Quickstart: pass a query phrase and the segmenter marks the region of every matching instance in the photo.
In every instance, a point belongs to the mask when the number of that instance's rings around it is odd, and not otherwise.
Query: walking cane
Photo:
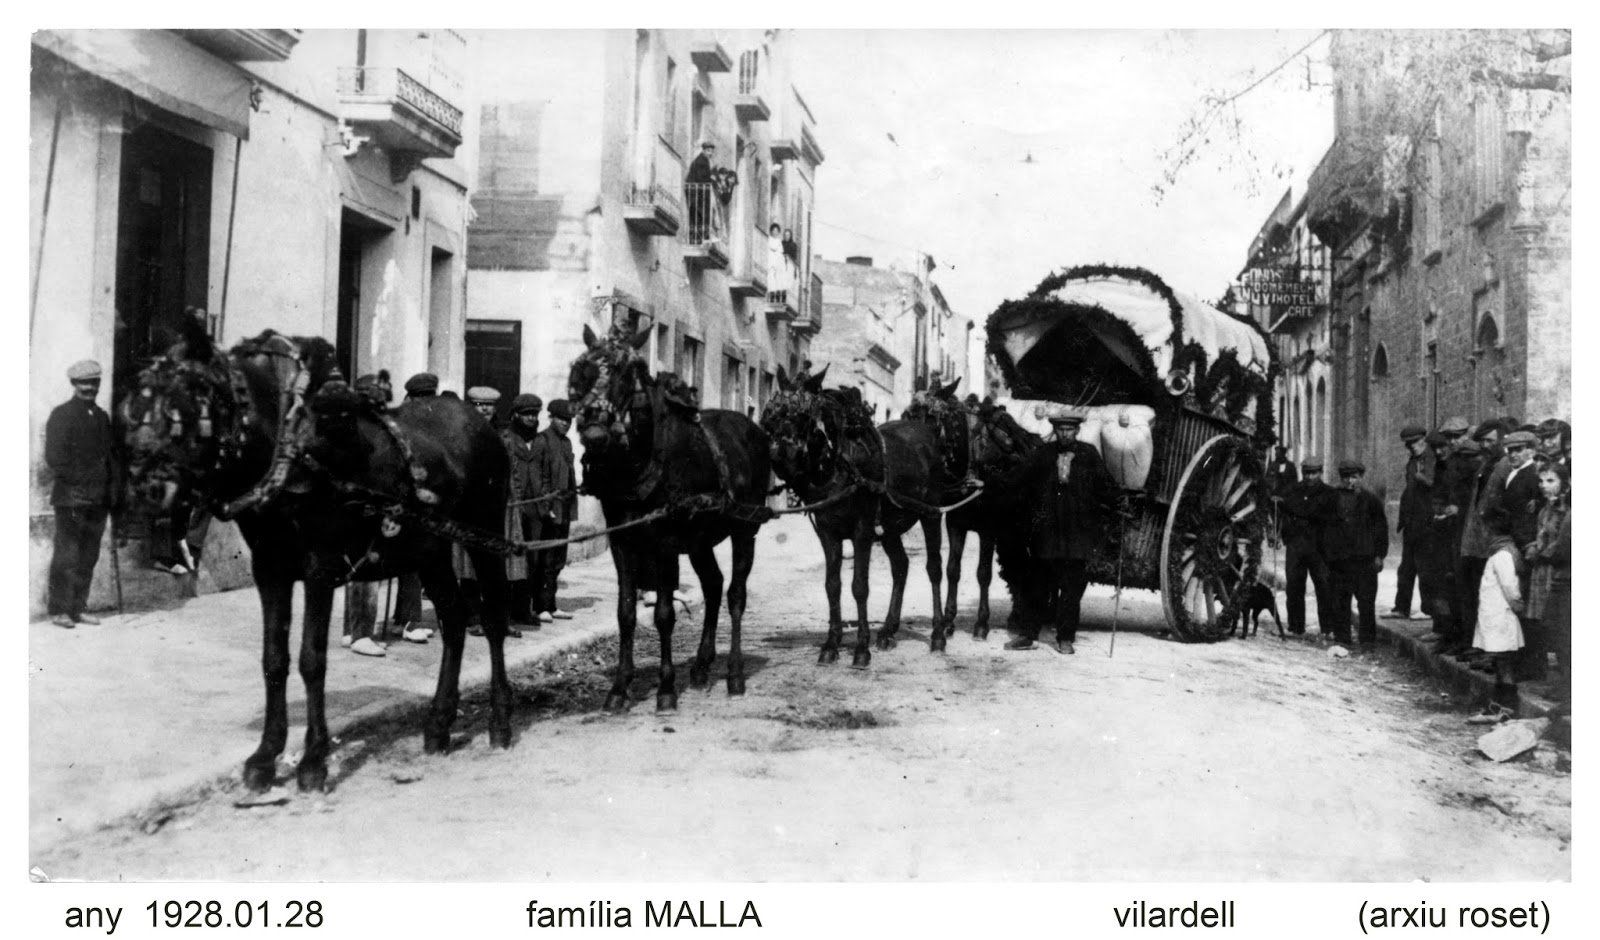
[[[1114,657],[1114,650],[1120,611],[1120,602],[1123,585],[1123,571],[1124,549],[1126,534],[1126,516],[1119,506],[1119,530],[1118,551],[1112,632],[1111,639],[1108,650],[1108,658]]]
[[[115,519],[113,521],[111,529],[110,549],[115,590],[117,611],[119,615],[123,613],[123,594],[119,555],[117,546],[118,538]]]
[[[383,627],[383,638],[385,642],[389,641],[392,622],[392,601],[395,579],[391,578],[385,580],[385,593]]]

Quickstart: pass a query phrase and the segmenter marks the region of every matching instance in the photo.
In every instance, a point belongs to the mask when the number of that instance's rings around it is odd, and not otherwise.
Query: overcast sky
[[[1022,296],[1052,269],[1101,261],[1147,266],[1177,288],[1215,299],[1238,272],[1251,240],[1292,181],[1298,199],[1305,179],[1332,139],[1325,37],[1310,48],[1311,70],[1302,56],[1236,103],[1245,131],[1243,147],[1217,132],[1200,160],[1186,168],[1159,203],[1152,187],[1162,181],[1163,153],[1173,146],[1208,92],[1230,93],[1246,87],[1318,35],[1315,31],[1030,31],[1026,32],[798,31],[791,34],[795,83],[815,114],[826,161],[819,171],[814,245],[826,259],[861,253],[886,261],[926,251],[941,265],[934,275],[957,312],[981,323],[1001,300]]]

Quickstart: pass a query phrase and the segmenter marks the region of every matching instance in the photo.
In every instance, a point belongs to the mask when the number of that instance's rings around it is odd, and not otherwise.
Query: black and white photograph
[[[1572,885],[1573,46],[1572,28],[923,29],[896,28],[38,28],[29,32],[27,858],[32,882],[518,884],[549,900],[562,884],[1287,883]],[[778,926],[773,908],[711,892],[697,902],[529,901],[525,927]],[[1140,927],[1235,916],[1229,901],[1210,911],[1130,907]],[[226,903],[216,927],[309,917]],[[180,927],[155,903],[123,915],[141,930]]]

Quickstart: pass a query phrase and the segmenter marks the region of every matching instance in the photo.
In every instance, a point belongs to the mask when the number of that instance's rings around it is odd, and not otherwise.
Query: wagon
[[[1091,581],[1159,591],[1170,628],[1185,641],[1214,641],[1228,634],[1244,611],[1261,556],[1267,517],[1263,454],[1273,434],[1272,391],[1278,367],[1265,335],[1254,323],[1171,289],[1159,277],[1141,268],[1096,265],[1068,269],[1048,277],[1024,299],[1004,302],[987,320],[987,347],[1027,419],[1035,401],[1088,409],[1081,439],[1099,447],[1115,480],[1128,492],[1132,513],[1121,522],[1121,537],[1088,563]]]

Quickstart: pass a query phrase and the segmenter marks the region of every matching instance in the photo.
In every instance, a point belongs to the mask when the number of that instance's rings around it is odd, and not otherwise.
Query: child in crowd
[[[1520,618],[1525,609],[1521,582],[1527,568],[1510,535],[1503,525],[1494,530],[1484,571],[1479,587],[1477,623],[1472,644],[1494,658],[1495,686],[1492,699],[1483,711],[1472,719],[1476,723],[1499,721],[1514,715],[1517,704],[1516,668],[1517,653],[1526,643]]]
[[[1570,476],[1566,465],[1550,462],[1539,470],[1539,486],[1545,501],[1538,517],[1537,536],[1523,551],[1530,568],[1526,618],[1540,620],[1549,648],[1557,653],[1559,665],[1556,693],[1560,711],[1570,708],[1571,682],[1571,637],[1570,614],[1571,561]]]

